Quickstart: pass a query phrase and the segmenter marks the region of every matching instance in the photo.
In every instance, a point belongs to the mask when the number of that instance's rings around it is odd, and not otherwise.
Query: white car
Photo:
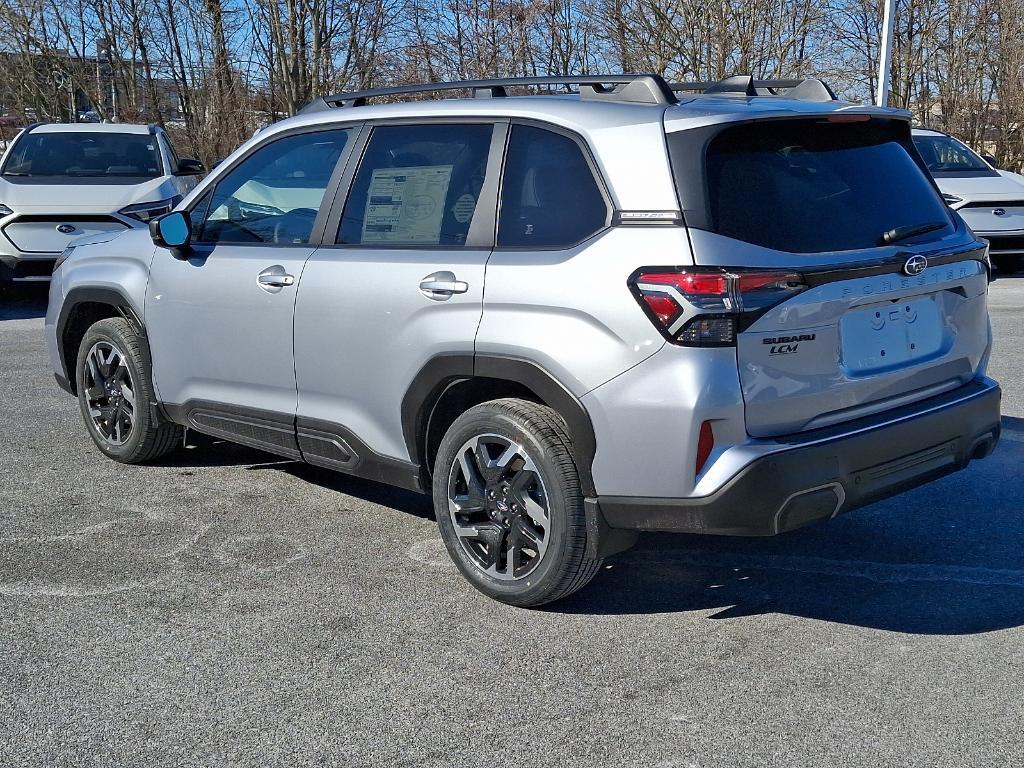
[[[133,228],[145,228],[151,218],[169,212],[197,183],[205,169],[197,160],[179,159],[164,131],[156,126],[117,124],[41,124],[28,127],[14,139],[0,163],[0,281],[49,281],[56,257],[70,244],[80,238]]]
[[[960,214],[974,232],[990,242],[990,253],[994,266],[1001,271],[1012,271],[1024,264],[1024,176],[996,168],[991,158],[984,158],[953,137],[935,130],[917,128],[913,130],[913,140],[949,206]]]

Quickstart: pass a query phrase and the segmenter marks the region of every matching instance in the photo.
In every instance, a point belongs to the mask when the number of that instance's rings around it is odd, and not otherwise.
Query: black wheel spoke
[[[486,500],[485,493],[485,481],[481,475],[476,460],[475,453],[463,450],[459,456],[459,460],[463,481],[466,487],[466,493],[454,499],[462,511],[475,511],[484,509]]]
[[[543,542],[544,536],[529,522],[528,518],[521,516],[516,523],[516,528],[515,532],[519,541],[534,550],[539,552],[543,546]]]

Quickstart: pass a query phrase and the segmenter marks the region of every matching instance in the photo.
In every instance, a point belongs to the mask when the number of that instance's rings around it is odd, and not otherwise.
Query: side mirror
[[[184,176],[197,175],[201,175],[206,172],[206,168],[200,161],[189,158],[181,158],[178,162],[175,175]]]
[[[149,223],[150,234],[155,245],[179,252],[187,251],[190,245],[192,233],[192,228],[190,214],[186,211],[174,211],[153,219]]]
[[[988,153],[982,153],[981,155],[982,159],[986,161],[991,167],[998,169],[998,163],[995,157]]]

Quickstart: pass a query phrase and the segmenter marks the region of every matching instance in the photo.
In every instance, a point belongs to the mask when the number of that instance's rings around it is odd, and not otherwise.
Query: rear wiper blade
[[[885,232],[881,237],[880,244],[886,245],[947,227],[948,222],[934,222],[920,225],[911,225],[896,227]]]

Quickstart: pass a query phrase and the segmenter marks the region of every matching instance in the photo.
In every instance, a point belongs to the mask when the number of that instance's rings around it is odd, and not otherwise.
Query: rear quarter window
[[[576,244],[604,228],[609,209],[580,145],[570,137],[541,128],[527,125],[512,125],[505,161],[497,241],[498,247],[549,249],[565,248]]]
[[[883,233],[897,227],[942,223],[946,226],[927,234],[924,239],[936,239],[952,231],[952,222],[946,208],[923,171],[889,121],[846,123],[802,120],[753,123],[726,129],[710,142],[706,163],[707,200],[712,230],[722,235],[779,251],[805,253],[867,249],[880,246]]]

